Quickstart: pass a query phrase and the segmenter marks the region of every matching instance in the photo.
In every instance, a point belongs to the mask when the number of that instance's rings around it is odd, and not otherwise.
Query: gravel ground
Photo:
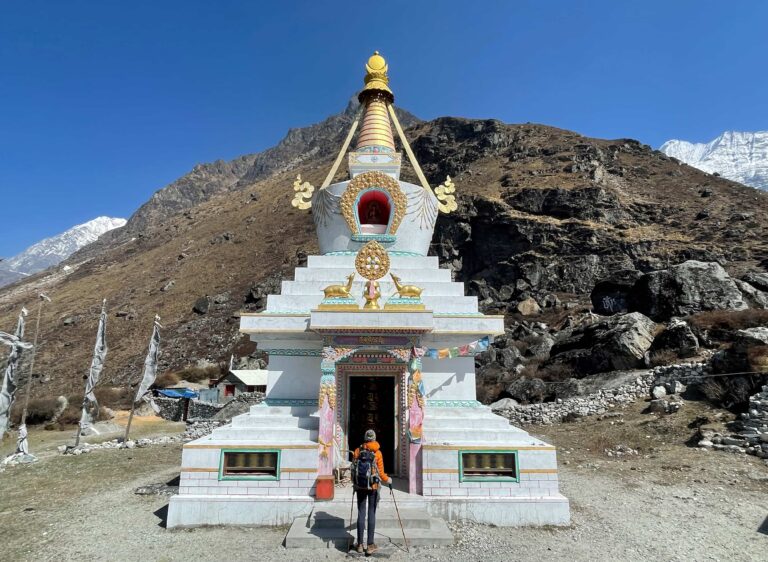
[[[392,546],[385,546],[376,557],[396,560],[551,560],[768,560],[768,467],[756,458],[701,451],[676,443],[650,448],[630,458],[613,458],[588,450],[582,439],[594,436],[595,427],[606,427],[607,421],[545,427],[538,432],[561,447],[562,490],[571,500],[573,524],[567,528],[536,528],[510,529],[452,523],[457,542],[453,547],[412,549],[411,556]],[[170,560],[339,560],[354,556],[334,550],[286,550],[281,546],[287,528],[207,528],[167,531],[161,526],[168,496],[136,496],[135,487],[169,480],[176,476],[181,447],[175,444],[132,451],[106,450],[79,457],[56,457],[29,467],[15,467],[0,475],[0,536],[6,549],[0,560]],[[647,417],[637,420],[649,432]]]

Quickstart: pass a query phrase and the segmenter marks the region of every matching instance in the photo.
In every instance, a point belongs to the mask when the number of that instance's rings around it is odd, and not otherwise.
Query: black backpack
[[[373,484],[377,481],[376,477],[378,471],[375,462],[375,453],[362,446],[361,445],[359,454],[352,464],[352,481],[355,489],[362,490],[373,490]]]

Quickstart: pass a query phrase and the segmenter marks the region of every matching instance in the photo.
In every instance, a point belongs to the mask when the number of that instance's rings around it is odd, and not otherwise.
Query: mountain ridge
[[[16,255],[0,262],[0,287],[59,264],[75,252],[94,242],[104,233],[126,226],[126,219],[101,216],[84,223],[76,225],[57,235],[43,239]]]
[[[512,314],[518,302],[530,296],[542,300],[550,294],[567,303],[589,303],[589,293],[596,281],[622,270],[651,271],[690,259],[722,262],[733,275],[768,266],[768,194],[700,171],[632,139],[593,139],[574,132],[542,125],[445,117],[414,123],[405,131],[429,181],[436,186],[449,173],[456,183],[459,208],[454,214],[439,216],[431,251],[480,302],[483,310]],[[247,355],[254,349],[238,332],[238,316],[241,310],[261,311],[267,294],[280,292],[280,279],[292,279],[293,269],[318,250],[312,213],[290,207],[296,173],[317,187],[322,182],[340,145],[312,152],[319,142],[339,133],[320,129],[291,132],[292,142],[264,178],[217,192],[179,212],[159,212],[148,217],[139,231],[124,230],[106,245],[102,239],[67,259],[68,272],[59,267],[0,291],[0,324],[11,326],[20,306],[33,303],[38,289],[44,289],[54,301],[45,306],[38,364],[49,380],[38,392],[65,392],[82,384],[80,378],[87,366],[102,297],[108,299],[111,349],[104,375],[105,384],[136,384],[155,313],[161,315],[163,324],[161,370],[223,361],[232,354]],[[402,179],[417,182],[410,166],[404,163]],[[205,314],[192,310],[201,298],[210,304]],[[312,156],[294,160],[291,155],[303,152]],[[205,190],[190,177],[193,190]],[[745,201],[753,212],[744,213]]]
[[[683,140],[673,139],[664,143],[659,150],[687,164],[709,173],[716,173],[728,179],[763,190],[768,190],[768,131],[743,132],[733,131],[726,131],[708,143],[693,143]]]

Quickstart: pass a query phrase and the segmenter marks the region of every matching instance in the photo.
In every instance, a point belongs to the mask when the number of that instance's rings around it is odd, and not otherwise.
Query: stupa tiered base
[[[348,540],[347,531],[335,515],[340,500],[347,511],[350,491],[333,487],[334,479],[348,469],[351,455],[369,428],[376,431],[387,473],[399,480],[411,536],[438,539],[444,528],[435,518],[468,520],[502,526],[569,524],[569,501],[559,493],[555,448],[518,429],[476,401],[475,354],[487,349],[491,336],[504,333],[504,317],[480,314],[476,296],[465,296],[463,283],[452,282],[451,271],[439,268],[437,257],[427,256],[438,212],[456,211],[455,188],[450,178],[433,191],[426,180],[396,119],[385,60],[377,53],[368,60],[364,90],[358,95],[365,113],[355,150],[349,154],[350,180],[329,185],[361,119],[357,118],[325,183],[319,190],[297,177],[293,207],[313,210],[321,256],[309,256],[306,267],[296,268],[293,281],[283,281],[280,295],[269,295],[265,312],[241,316],[241,329],[269,358],[266,401],[205,437],[184,445],[179,494],[170,500],[168,527],[207,525],[293,525],[287,544],[312,542],[320,528],[328,543]],[[390,117],[421,185],[399,181],[401,155],[395,151]],[[391,513],[382,511],[382,520],[391,522]]]

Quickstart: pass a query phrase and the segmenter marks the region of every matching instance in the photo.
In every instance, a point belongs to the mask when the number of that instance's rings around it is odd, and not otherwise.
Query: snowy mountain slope
[[[99,217],[86,223],[78,225],[58,235],[43,240],[31,246],[19,254],[0,262],[0,286],[11,283],[23,277],[43,270],[59,263],[81,248],[93,242],[100,236],[106,232],[126,225],[126,220],[121,218]]]
[[[717,172],[725,178],[768,191],[768,131],[746,132],[727,131],[708,143],[692,143],[682,140],[671,140],[664,143],[659,149],[666,154],[701,170],[711,173]]]

